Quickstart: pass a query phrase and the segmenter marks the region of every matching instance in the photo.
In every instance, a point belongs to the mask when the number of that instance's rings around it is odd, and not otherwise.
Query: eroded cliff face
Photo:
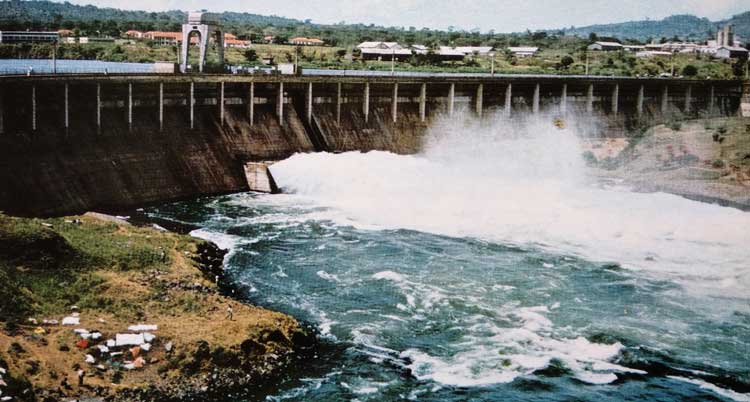
[[[158,117],[152,108],[135,106],[133,127],[129,128],[124,108],[114,107],[102,110],[102,130],[96,128],[95,110],[88,108],[71,113],[71,127],[67,133],[60,123],[61,110],[51,107],[40,110],[38,131],[15,130],[0,137],[0,210],[10,214],[28,216],[62,215],[91,210],[117,210],[203,195],[244,191],[248,189],[242,165],[249,161],[281,160],[297,152],[312,152],[316,150],[306,126],[290,102],[284,108],[284,125],[279,124],[273,104],[256,105],[254,125],[250,124],[243,106],[227,106],[223,126],[215,105],[196,107],[195,129],[190,129],[188,109],[182,106],[166,107],[163,130],[159,130]],[[330,152],[384,150],[400,153],[413,153],[419,149],[427,124],[419,122],[418,110],[408,106],[399,111],[399,122],[392,123],[388,104],[372,105],[368,123],[358,105],[344,106],[339,125],[332,107],[316,107],[315,115]]]

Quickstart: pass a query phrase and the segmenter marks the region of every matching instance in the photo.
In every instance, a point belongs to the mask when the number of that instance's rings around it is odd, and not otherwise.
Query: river
[[[469,401],[750,400],[750,213],[660,193],[640,194],[612,183],[591,179],[583,162],[577,136],[580,124],[560,131],[543,118],[502,125],[500,120],[480,123],[467,118],[436,123],[421,154],[408,156],[386,153],[300,154],[271,166],[284,195],[267,195],[248,193],[204,198],[146,209],[149,215],[199,226],[193,233],[232,250],[225,260],[230,276],[247,300],[317,324],[325,347],[299,378],[288,381],[264,400],[271,401]]]

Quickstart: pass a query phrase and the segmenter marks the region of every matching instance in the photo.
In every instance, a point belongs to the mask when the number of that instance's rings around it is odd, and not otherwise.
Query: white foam
[[[669,378],[693,384],[716,393],[720,395],[739,402],[750,402],[750,394],[740,393],[730,390],[722,388],[710,383],[701,380],[675,376],[667,376]]]
[[[316,275],[325,280],[333,282],[340,282],[340,280],[337,275],[333,274],[331,274],[323,270],[319,270]]]
[[[373,276],[374,279],[383,280],[390,280],[396,282],[400,282],[404,281],[404,277],[402,275],[392,271],[388,270],[389,271],[382,271],[375,274]]]
[[[501,309],[498,314],[512,321],[515,326],[503,327],[484,321],[482,316],[476,316],[477,323],[463,329],[465,334],[460,341],[451,344],[450,348],[459,351],[447,357],[435,356],[417,349],[410,349],[402,352],[401,356],[412,360],[410,367],[419,379],[435,381],[445,385],[468,387],[510,382],[519,376],[528,375],[538,370],[548,367],[554,359],[573,372],[573,377],[590,384],[605,384],[617,380],[617,373],[631,373],[646,374],[641,371],[621,366],[610,362],[618,356],[623,347],[621,343],[607,344],[593,343],[582,337],[570,338],[556,338],[552,321],[545,316],[551,310],[546,306],[526,307],[509,307]],[[488,330],[496,335],[487,337]]]
[[[693,201],[663,193],[645,194],[588,184],[576,134],[570,130],[558,131],[546,120],[533,120],[519,126],[502,122],[480,125],[469,122],[439,124],[431,132],[426,149],[422,154],[407,156],[381,152],[329,154],[297,154],[270,167],[276,180],[287,194],[284,199],[326,207],[302,218],[327,220],[364,229],[410,229],[457,237],[467,236],[505,244],[541,248],[552,252],[605,262],[618,262],[626,268],[668,276],[692,289],[708,291],[716,295],[747,298],[750,285],[750,247],[750,214],[733,209]]]

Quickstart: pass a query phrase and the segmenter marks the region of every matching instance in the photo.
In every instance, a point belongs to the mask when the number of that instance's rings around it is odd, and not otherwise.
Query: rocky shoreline
[[[640,137],[624,139],[608,139],[598,144],[589,154],[588,159],[591,165],[600,168],[595,175],[601,179],[618,182],[640,192],[664,192],[701,202],[750,211],[750,118],[714,118],[680,122],[652,127],[644,132]]]
[[[245,304],[232,298],[233,288],[224,276],[223,259],[227,252],[212,243],[169,232],[98,219],[90,216],[40,220],[0,216],[0,244],[22,246],[25,252],[0,252],[0,270],[8,279],[0,290],[3,296],[17,292],[18,301],[29,299],[29,304],[2,304],[4,326],[0,332],[0,396],[12,401],[48,401],[71,400],[108,401],[191,401],[232,400],[262,396],[273,385],[286,378],[315,353],[317,342],[315,330],[285,315]],[[48,290],[49,283],[70,276],[62,287],[89,286],[91,294],[77,294],[73,314],[65,304],[72,297],[63,290],[62,301],[55,303],[44,299],[60,289]],[[150,332],[129,331],[133,335],[147,335],[148,343],[132,347],[113,346],[131,323],[148,323]],[[75,316],[77,325],[58,325],[63,315]],[[106,261],[81,255],[96,252],[113,257]],[[136,260],[124,270],[128,256]],[[117,255],[120,248],[125,248],[124,257]],[[91,245],[98,237],[103,244]],[[49,265],[60,271],[53,274]]]

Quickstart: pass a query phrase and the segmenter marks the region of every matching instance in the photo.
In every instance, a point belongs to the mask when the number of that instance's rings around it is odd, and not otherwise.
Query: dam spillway
[[[299,152],[327,151],[332,152],[383,150],[403,154],[417,153],[426,131],[435,120],[459,113],[483,120],[496,116],[513,119],[535,114],[595,120],[618,129],[655,124],[675,118],[730,116],[738,114],[742,92],[742,81],[573,76],[459,75],[299,75],[99,75],[0,76],[0,139],[2,159],[0,173],[0,210],[22,214],[56,214],[77,212],[94,208],[115,209],[200,195],[242,191],[248,189],[242,166],[249,161],[279,160]]]

